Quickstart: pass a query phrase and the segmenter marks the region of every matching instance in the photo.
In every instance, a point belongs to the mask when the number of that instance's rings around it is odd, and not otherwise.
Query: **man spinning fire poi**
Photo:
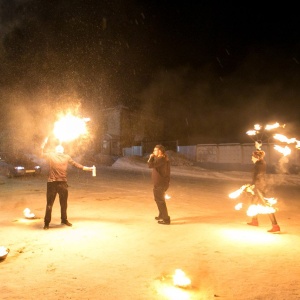
[[[67,183],[67,172],[68,164],[70,164],[85,171],[93,171],[94,167],[86,167],[76,162],[68,155],[64,153],[64,149],[62,145],[56,146],[55,151],[49,152],[44,152],[44,148],[48,141],[47,137],[42,146],[42,157],[46,158],[49,164],[49,172],[47,184],[47,192],[46,197],[47,202],[44,220],[44,228],[45,230],[49,229],[49,225],[51,220],[52,208],[57,194],[58,194],[61,208],[61,223],[68,226],[72,226],[67,217],[68,184]],[[56,127],[55,129],[61,142],[63,138],[62,134],[66,133],[66,138],[77,131],[80,135],[85,129],[85,121],[67,114],[66,117],[55,123]],[[72,139],[77,138],[73,134]],[[75,127],[78,130],[74,130]]]
[[[260,147],[256,147],[257,150],[252,153],[252,161],[254,164],[253,176],[252,181],[252,185],[254,185],[254,194],[252,198],[252,204],[258,204],[260,201],[263,205],[265,203],[264,196],[265,196],[266,184],[265,179],[266,167],[266,163],[264,159],[265,153],[263,150],[259,150]],[[275,213],[271,213],[269,214],[268,214],[272,224],[272,228],[267,232],[280,232],[280,228],[275,217]],[[254,226],[258,226],[258,220],[257,216],[254,216],[251,222],[247,223],[249,225]]]

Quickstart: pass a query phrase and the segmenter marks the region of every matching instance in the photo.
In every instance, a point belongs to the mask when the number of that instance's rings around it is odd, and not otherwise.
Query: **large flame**
[[[275,145],[274,148],[276,150],[285,156],[289,155],[290,153],[291,155],[291,150],[288,146],[282,147],[278,145]]]
[[[273,213],[277,210],[272,206],[277,203],[277,199],[273,198],[268,198],[264,197],[264,203],[262,204],[251,204],[248,208],[246,214],[251,217],[258,215],[256,214],[268,214]],[[255,185],[245,184],[237,190],[229,194],[230,199],[235,199],[237,198],[244,192],[250,193],[251,195],[255,195],[254,189]],[[243,206],[243,203],[237,203],[235,206],[235,210],[241,210]]]
[[[295,139],[297,138],[288,138],[285,136],[281,134],[275,134],[273,137],[281,142],[284,142],[288,144],[296,143],[299,142]]]
[[[257,216],[255,215],[262,214],[266,214],[275,213],[276,211],[276,209],[270,206],[266,206],[259,204],[253,204],[249,206],[247,210],[247,215],[250,217]]]
[[[175,286],[182,287],[186,288],[187,287],[191,285],[191,281],[181,269],[177,269],[176,268],[175,273],[173,276],[173,283]]]
[[[74,116],[73,115],[69,113],[61,118],[59,121],[55,122],[53,132],[57,139],[61,142],[69,142],[76,139],[77,138],[81,135],[87,134],[86,122],[87,122],[91,119],[87,118],[81,118]]]

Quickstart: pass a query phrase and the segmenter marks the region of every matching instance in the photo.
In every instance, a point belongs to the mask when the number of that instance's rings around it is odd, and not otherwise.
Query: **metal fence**
[[[255,149],[253,143],[237,144],[201,144],[189,146],[177,146],[174,151],[183,155],[192,161],[197,165],[210,169],[229,170],[238,170],[247,171],[251,169],[253,164],[251,160],[252,153]],[[276,150],[274,148],[275,144],[264,144],[262,148],[266,154],[265,159],[267,163],[268,169],[271,172],[279,168],[285,173],[298,173],[300,168],[300,151],[295,149],[288,157],[285,157]],[[151,153],[153,148],[149,147],[149,151],[146,152],[143,146],[135,146],[133,147],[123,149],[123,155],[126,156],[136,155],[141,156],[147,153]]]

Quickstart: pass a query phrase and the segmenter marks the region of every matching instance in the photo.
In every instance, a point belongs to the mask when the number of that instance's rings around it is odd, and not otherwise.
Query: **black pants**
[[[59,198],[61,210],[61,219],[65,221],[66,219],[67,221],[67,209],[68,191],[68,187],[67,182],[62,181],[59,181],[55,182],[47,182],[47,203],[44,221],[46,223],[44,224],[49,224],[51,220],[52,208],[57,194],[59,194]]]
[[[165,193],[167,189],[167,187],[163,186],[154,186],[153,191],[155,201],[157,205],[159,212],[159,216],[157,217],[161,218],[166,221],[169,221],[170,219],[167,208],[165,198]]]

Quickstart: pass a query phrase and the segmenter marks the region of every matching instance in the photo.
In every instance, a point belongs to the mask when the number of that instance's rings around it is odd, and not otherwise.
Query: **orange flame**
[[[248,192],[252,194],[254,194],[252,186],[250,184],[246,184],[244,185],[237,190],[233,192],[228,195],[230,197],[228,198],[234,199],[238,198],[244,191]]]
[[[282,125],[281,125],[277,122],[273,124],[268,124],[265,126],[265,130],[270,130],[275,129],[281,127],[283,127],[284,129],[285,125],[286,124]]]
[[[291,149],[287,146],[284,147],[284,148],[278,145],[275,145],[274,148],[276,150],[285,156],[289,155],[290,153],[291,155]]]
[[[165,200],[167,200],[171,199],[171,196],[167,194],[165,194]]]
[[[241,210],[243,205],[243,203],[239,203],[235,205],[235,210]]]
[[[276,199],[272,197],[273,198],[268,198],[264,197],[264,198],[269,205],[273,205],[277,203],[277,199]]]
[[[187,287],[191,285],[191,281],[181,269],[176,269],[175,271],[175,275],[173,275],[173,283],[175,286],[182,287]]]
[[[295,139],[297,138],[288,138],[285,136],[281,134],[275,134],[273,137],[281,142],[284,142],[288,144],[296,143],[299,142]]]
[[[68,142],[74,140],[80,136],[81,135],[87,134],[86,122],[90,121],[90,119],[88,118],[81,118],[74,116],[73,115],[69,113],[61,118],[59,121],[55,122],[53,132],[57,139],[58,138],[60,142]]]
[[[261,130],[261,125],[257,124],[255,124],[254,127],[254,129],[258,131]]]
[[[257,133],[257,131],[255,130],[248,130],[246,133],[247,135],[252,136],[256,135]]]
[[[31,212],[29,208],[25,208],[23,212],[25,217],[26,218],[31,219],[35,218],[35,214]]]
[[[257,216],[255,215],[262,214],[266,214],[275,213],[276,211],[276,209],[270,206],[266,206],[259,204],[255,205],[254,204],[250,205],[247,211],[247,215],[250,217]]]

